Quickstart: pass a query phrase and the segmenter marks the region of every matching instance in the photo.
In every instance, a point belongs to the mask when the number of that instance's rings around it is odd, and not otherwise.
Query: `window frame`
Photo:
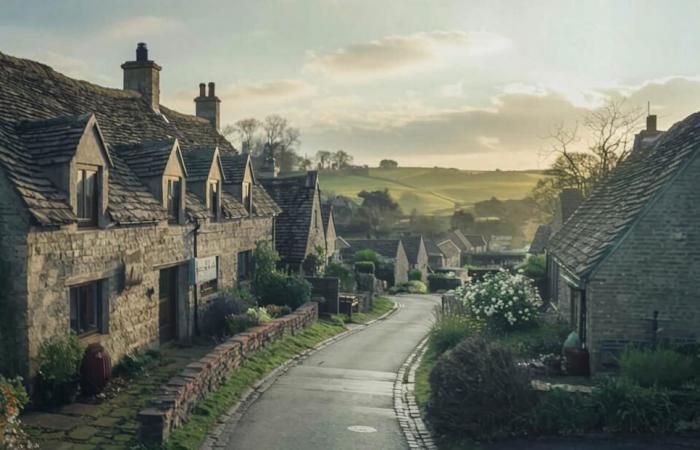
[[[242,193],[242,202],[247,212],[251,213],[252,207],[252,187],[251,183],[247,182],[243,182],[241,191]]]
[[[97,166],[83,165],[79,165],[76,172],[75,195],[76,201],[74,210],[78,219],[78,225],[82,227],[90,227],[97,226],[99,219],[99,201],[101,189],[101,185],[100,181],[101,175],[101,167]],[[86,189],[86,183],[88,179],[88,174],[92,174],[92,179],[93,183],[90,189]],[[91,214],[87,215],[87,208],[89,205],[92,209]],[[88,194],[92,190],[92,198],[89,199]]]
[[[166,180],[166,185],[165,200],[168,213],[168,219],[170,223],[179,223],[182,210],[182,190],[183,182],[182,177],[168,177]]]
[[[252,275],[253,251],[249,249],[237,253],[237,279],[240,283],[240,281],[248,281],[252,279]],[[241,269],[243,266],[245,269],[243,272]]]
[[[220,183],[217,179],[216,181],[210,181],[208,184],[208,193],[210,204],[210,212],[217,220],[219,216],[220,190]]]
[[[105,292],[106,280],[94,280],[69,287],[69,329],[76,333],[77,337],[83,337],[98,334],[109,334],[109,308]],[[89,308],[93,309],[89,313],[92,317],[94,323],[87,326],[81,324],[85,311]],[[86,302],[85,307],[81,302]]]

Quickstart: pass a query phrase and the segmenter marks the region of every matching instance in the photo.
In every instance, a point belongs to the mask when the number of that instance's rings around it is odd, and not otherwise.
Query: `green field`
[[[494,197],[502,200],[509,199],[519,199],[525,197],[543,175],[537,171],[486,171],[480,172],[441,168],[410,168],[382,169],[374,168],[369,170],[369,175],[358,175],[350,171],[320,171],[320,187],[324,192],[356,198],[360,190],[375,190],[388,188],[393,198],[398,201],[404,213],[409,213],[414,209],[423,214],[441,215],[450,214],[455,208],[472,206],[476,202]]]

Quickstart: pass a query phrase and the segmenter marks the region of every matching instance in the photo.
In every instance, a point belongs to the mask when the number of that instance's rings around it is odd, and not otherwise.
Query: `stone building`
[[[459,247],[450,239],[439,239],[436,244],[444,256],[444,267],[449,267],[454,268],[461,267],[461,263],[462,259],[461,257],[462,253]]]
[[[336,247],[337,236],[335,227],[335,223],[332,204],[328,202],[321,203],[321,210],[326,243],[325,254],[327,261],[340,261],[339,251]]]
[[[280,256],[282,266],[291,271],[299,272],[303,270],[305,261],[315,259],[326,251],[327,242],[323,222],[320,198],[321,194],[318,179],[318,171],[308,171],[307,174],[282,177],[271,177],[261,178],[266,189],[282,210],[275,223],[275,236],[276,248]],[[315,258],[306,258],[313,254]]]
[[[400,237],[409,262],[409,270],[416,269],[421,271],[423,281],[427,280],[428,264],[428,255],[424,240],[422,235],[408,235]]]
[[[700,113],[696,113],[674,125],[641,154],[634,152],[616,167],[606,180],[597,187],[550,240],[547,255],[551,262],[548,275],[555,284],[551,299],[562,315],[580,335],[591,356],[591,366],[596,370],[615,365],[615,358],[626,345],[650,345],[662,341],[697,341],[700,335],[700,200],[697,181],[700,176]]]
[[[393,265],[391,273],[382,273],[379,270],[376,272],[377,278],[387,281],[391,285],[399,284],[408,281],[408,273],[410,266],[407,255],[401,240],[397,239],[347,239],[347,243],[351,246],[345,250],[346,254],[350,258],[358,251],[368,249],[373,251],[379,255],[383,260]]]
[[[219,133],[219,103],[214,84],[200,84],[195,116],[180,113],[160,104],[160,66],[149,59],[145,44],[139,44],[136,60],[123,63],[124,90],[112,89],[69,78],[37,62],[0,54],[0,260],[0,284],[7,288],[0,293],[0,371],[30,376],[36,370],[32,362],[42,341],[73,329],[83,343],[100,342],[116,360],[129,351],[190,337],[203,323],[209,305],[218,300],[223,289],[234,287],[244,271],[240,266],[258,241],[273,239],[273,223],[279,210],[246,165],[240,178],[227,168],[226,161],[237,156],[231,144]]]
[[[426,239],[425,242],[426,250],[428,257],[428,268],[432,271],[441,268],[445,266],[445,259],[443,254],[440,249],[432,239]]]

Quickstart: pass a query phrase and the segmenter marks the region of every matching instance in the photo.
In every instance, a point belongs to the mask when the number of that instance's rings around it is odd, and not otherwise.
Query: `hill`
[[[444,168],[415,168],[407,167],[392,169],[353,169],[334,171],[320,171],[321,188],[324,192],[356,198],[360,190],[375,190],[387,188],[406,214],[415,209],[421,214],[450,215],[455,208],[472,206],[476,202],[494,197],[501,199],[519,199],[525,197],[543,175],[541,171],[468,171]]]

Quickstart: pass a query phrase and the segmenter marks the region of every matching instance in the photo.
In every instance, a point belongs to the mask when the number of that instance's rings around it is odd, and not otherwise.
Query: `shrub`
[[[613,378],[604,381],[591,395],[591,401],[602,424],[602,428],[606,431],[640,433],[654,433],[671,431],[674,427],[677,419],[673,405],[666,390],[654,388],[643,388],[625,379],[619,378]]]
[[[428,277],[428,283],[429,291],[432,292],[447,291],[459,288],[462,284],[462,280],[458,278],[453,275],[440,273],[438,274],[430,274]]]
[[[213,301],[204,314],[203,321],[206,325],[207,334],[220,338],[225,337],[228,333],[228,327],[225,319],[230,315],[241,314],[245,313],[250,308],[256,306],[256,301],[249,290],[242,288],[225,290],[223,296]]]
[[[526,424],[532,434],[557,434],[566,435],[583,433],[595,427],[599,422],[596,411],[592,409],[589,394],[572,392],[557,388],[550,391],[541,393],[539,402],[528,417]]]
[[[673,389],[681,387],[685,383],[693,379],[696,374],[694,370],[692,358],[670,349],[644,350],[645,349],[626,348],[620,359],[621,375],[625,378],[643,387],[655,386]]]
[[[464,339],[477,333],[481,330],[481,325],[470,317],[458,315],[449,315],[438,319],[433,326],[430,333],[430,345],[436,353],[441,354],[455,347]]]
[[[505,271],[500,271],[496,273],[485,275],[482,281],[470,283],[456,290],[455,295],[462,300],[470,313],[475,317],[486,320],[493,328],[507,330],[531,326],[537,318],[543,303],[531,280],[521,274],[511,274]]]
[[[257,294],[259,294],[259,290],[267,281],[267,280],[276,270],[277,265],[280,260],[280,256],[275,249],[272,243],[268,241],[261,241],[256,244],[256,247],[253,252],[253,271],[252,282],[253,288]]]
[[[413,269],[408,272],[408,279],[411,281],[422,281],[423,277],[423,276],[422,272],[418,269]]]
[[[325,276],[330,277],[335,277],[339,279],[340,285],[343,290],[349,291],[353,289],[355,282],[354,274],[349,268],[342,264],[336,263],[329,263],[327,267],[325,272]]]
[[[395,271],[395,267],[393,263],[389,262],[383,262],[375,266],[375,274],[378,279],[386,281],[392,287],[395,283],[395,279],[394,275]]]
[[[354,263],[355,271],[359,273],[363,273],[374,274],[375,272],[375,264],[374,262],[366,261],[362,261]]]
[[[38,448],[24,430],[18,417],[24,407],[28,402],[28,396],[23,386],[21,378],[8,379],[0,375],[0,448],[5,449],[23,449]]]
[[[113,374],[116,376],[120,376],[126,378],[131,378],[145,374],[148,368],[158,361],[160,358],[160,353],[156,350],[150,350],[150,349],[143,352],[127,353],[113,369]]]
[[[368,249],[358,250],[354,255],[353,260],[355,263],[360,262],[371,262],[375,264],[375,265],[379,264],[380,260],[379,255],[375,251]]]
[[[277,272],[273,272],[268,278],[266,283],[260,286],[258,293],[262,305],[266,305],[273,304],[282,306],[286,305],[293,309],[297,308],[311,299],[311,285],[305,280],[298,276],[290,276]]]
[[[257,325],[271,321],[272,319],[268,313],[267,309],[264,307],[259,307],[255,308],[250,308],[246,311],[246,315],[252,320],[250,321]]]
[[[419,281],[412,280],[412,281],[403,282],[398,285],[391,288],[390,293],[399,293],[422,294],[427,294],[427,287],[423,282]]]
[[[549,323],[542,321],[537,321],[532,327],[525,330],[510,331],[506,333],[499,334],[498,338],[507,346],[511,348],[517,355],[526,358],[537,358],[544,355],[561,354],[564,341],[570,333],[570,327],[563,323]]]
[[[237,315],[231,315],[226,318],[227,325],[229,334],[232,336],[246,331],[250,328],[254,326],[258,325],[258,322],[252,317],[247,314],[239,314]]]
[[[83,354],[83,350],[80,346],[76,334],[68,333],[64,335],[55,336],[45,341],[40,345],[36,361],[38,366],[37,392],[43,404],[51,406],[56,406],[73,402],[79,392],[79,367]]]
[[[523,262],[515,267],[519,272],[536,281],[544,279],[546,276],[546,260],[544,255],[530,255]]]
[[[282,317],[291,313],[292,311],[290,307],[286,305],[278,306],[280,305],[272,305],[272,304],[265,307],[269,316],[272,318],[278,318]]]
[[[479,336],[470,336],[455,347],[441,356],[430,375],[431,396],[428,405],[428,417],[438,433],[447,433],[459,437],[487,438],[503,434],[507,430],[511,429],[516,422],[520,421],[532,403],[532,395],[527,374],[517,366],[510,351],[496,343],[491,343]]]

